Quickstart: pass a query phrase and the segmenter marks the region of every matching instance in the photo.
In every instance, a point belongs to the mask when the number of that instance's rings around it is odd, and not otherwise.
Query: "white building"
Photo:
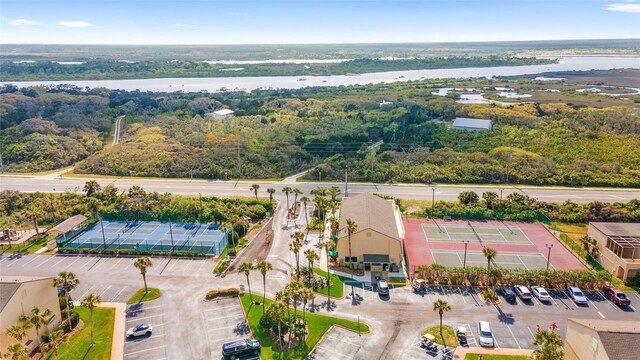
[[[480,119],[470,118],[464,118],[458,117],[454,119],[452,129],[463,130],[476,131],[487,130],[492,130],[493,125],[491,120]]]
[[[234,113],[234,111],[229,109],[221,109],[223,110],[218,110],[208,114],[215,118],[223,118]]]

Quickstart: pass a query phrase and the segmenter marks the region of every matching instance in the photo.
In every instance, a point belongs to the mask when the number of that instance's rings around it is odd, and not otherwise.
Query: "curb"
[[[237,253],[233,261],[231,261],[229,265],[225,270],[220,273],[220,276],[225,276],[227,272],[235,262],[237,258],[241,257],[240,256],[248,247],[253,241],[259,235],[270,225],[273,220],[273,215],[262,227],[256,234],[252,239],[247,241],[247,245]]]

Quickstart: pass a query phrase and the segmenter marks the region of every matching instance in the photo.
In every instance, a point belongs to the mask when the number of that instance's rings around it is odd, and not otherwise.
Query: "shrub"
[[[239,290],[235,288],[228,288],[230,289],[216,290],[211,290],[206,294],[205,299],[207,300],[211,300],[216,298],[225,297],[234,297],[239,295]]]
[[[640,272],[637,272],[634,277],[630,278],[627,279],[626,284],[626,285],[636,287],[640,287]]]
[[[124,256],[143,256],[147,255],[160,256],[192,257],[205,257],[209,255],[191,251],[174,251],[173,253],[156,251],[121,249],[108,249],[96,248],[92,249],[82,248],[63,248],[58,248],[58,253],[63,254],[106,254]]]
[[[78,312],[76,311],[71,311],[70,318],[65,320],[60,324],[59,328],[64,329],[65,332],[70,332],[79,323],[80,317]],[[69,327],[69,323],[71,324]]]

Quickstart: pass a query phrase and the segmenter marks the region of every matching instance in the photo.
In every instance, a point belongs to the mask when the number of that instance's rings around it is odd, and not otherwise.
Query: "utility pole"
[[[437,189],[436,187],[432,187],[432,200],[431,215],[432,219],[434,216],[434,212],[435,194],[435,190]]]
[[[237,152],[238,170],[238,175],[240,178],[241,172],[241,168],[240,151],[240,145],[238,140],[237,145]]]
[[[345,197],[348,197],[348,165],[345,165]]]
[[[170,226],[170,230],[171,246],[171,252],[175,251],[174,250],[174,241],[172,231],[172,223],[170,218],[169,220]]]
[[[375,149],[373,149],[371,155],[371,181],[374,182],[374,169],[375,153],[376,155]]]
[[[510,145],[509,152],[507,160],[507,169],[506,180],[506,184],[510,183],[509,182],[510,172],[510,166],[512,158],[512,145]]]
[[[553,248],[553,244],[545,244],[548,250],[548,255],[547,259],[546,270],[549,270],[550,261],[550,257],[551,249]]]
[[[102,232],[103,244],[105,251],[107,247],[106,244],[106,240],[105,236],[103,223],[101,218],[99,218],[99,219],[101,226]]]

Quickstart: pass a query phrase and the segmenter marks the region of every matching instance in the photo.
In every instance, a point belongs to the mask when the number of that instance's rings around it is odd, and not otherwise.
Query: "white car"
[[[531,289],[533,294],[538,300],[546,302],[550,302],[551,298],[549,294],[543,287],[537,286],[532,286]]]
[[[579,305],[586,305],[588,302],[586,297],[582,291],[578,287],[572,286],[567,286],[567,291],[569,295],[574,302]]]
[[[135,337],[144,336],[152,333],[152,326],[149,324],[141,324],[127,330],[126,334],[127,338],[131,338]]]
[[[479,344],[482,347],[494,347],[495,345],[494,340],[490,326],[488,322],[484,321],[480,321],[478,324]]]

